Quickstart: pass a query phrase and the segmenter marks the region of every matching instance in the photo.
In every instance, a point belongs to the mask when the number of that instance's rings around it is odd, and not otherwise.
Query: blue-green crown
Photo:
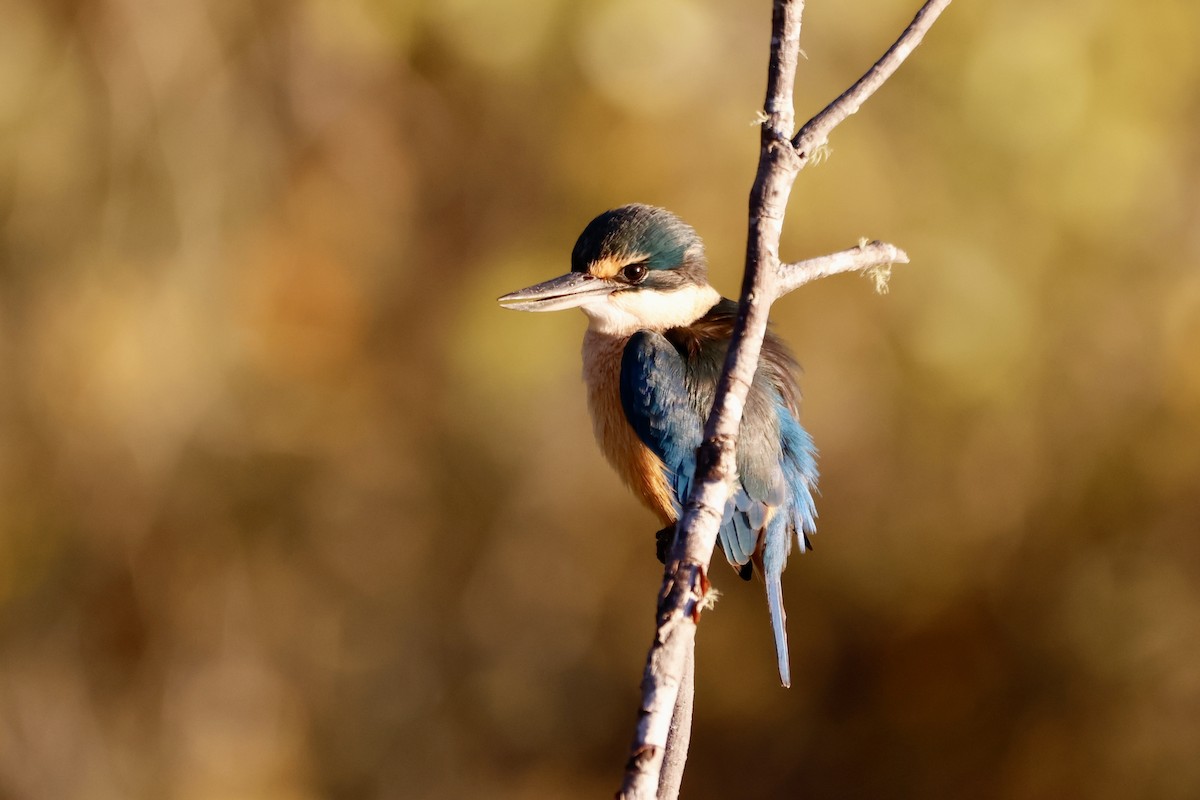
[[[571,267],[573,272],[585,272],[591,263],[607,258],[620,261],[634,255],[642,255],[645,266],[651,270],[670,270],[685,268],[699,278],[705,277],[706,267],[703,245],[695,230],[666,209],[642,204],[631,204],[601,213],[587,225],[579,237],[572,252]]]

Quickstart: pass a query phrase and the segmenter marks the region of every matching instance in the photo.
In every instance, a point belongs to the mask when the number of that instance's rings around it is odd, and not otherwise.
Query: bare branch
[[[764,108],[766,115],[765,126],[772,128],[777,134],[786,138],[790,136],[795,124],[794,105],[793,101],[796,68],[801,54],[799,43],[804,5],[803,0],[794,0],[790,2],[773,2],[772,21],[772,33],[766,99]]]
[[[896,70],[899,66],[921,42],[925,34],[952,0],[928,0],[919,11],[905,31],[885,53],[857,82],[803,126],[791,141],[802,158],[806,158],[827,141],[829,135],[836,126],[858,110],[861,106]]]
[[[909,262],[907,253],[891,244],[878,241],[871,241],[850,249],[794,263],[785,264],[780,267],[781,276],[776,288],[776,298],[817,279],[841,273],[885,268],[893,264]]]
[[[675,542],[667,562],[657,616],[658,625],[642,681],[642,705],[619,797],[646,800],[656,795],[669,726],[694,640],[696,623],[709,584],[707,572],[736,467],[734,461],[737,432],[766,329],[769,303],[754,303],[754,298],[762,294],[764,276],[774,276],[786,202],[800,162],[787,139],[794,120],[792,92],[799,55],[799,35],[803,5],[800,0],[774,0],[766,108],[769,119],[762,125],[759,168],[749,200],[750,226],[742,299],[723,374],[705,430],[705,440],[698,451],[696,475]]]
[[[698,455],[696,472],[666,567],[657,610],[657,627],[643,676],[641,707],[619,798],[673,798],[679,783],[670,775],[660,783],[660,775],[674,720],[690,719],[690,710],[680,698],[681,687],[691,686],[688,664],[692,663],[696,627],[709,587],[707,571],[716,543],[719,526],[736,472],[735,457],[737,436],[749,388],[756,371],[771,304],[776,297],[816,278],[857,269],[870,269],[908,260],[905,253],[891,245],[874,242],[840,253],[785,266],[780,265],[779,248],[787,201],[796,176],[832,129],[853,112],[897,69],[950,0],[928,0],[910,27],[865,76],[790,139],[794,121],[793,91],[804,0],[774,0],[770,57],[758,172],[749,197],[749,230],[738,318]],[[673,759],[686,758],[686,740],[682,745],[683,756],[673,752]]]
[[[687,757],[690,740],[694,691],[694,649],[687,652],[685,670],[672,717],[660,775],[657,796],[659,800],[675,800],[679,795]]]

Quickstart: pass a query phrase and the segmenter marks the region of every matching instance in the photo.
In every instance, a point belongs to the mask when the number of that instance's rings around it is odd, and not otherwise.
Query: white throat
[[[720,295],[712,286],[692,286],[667,292],[654,290],[621,291],[595,298],[582,305],[582,310],[589,316],[589,330],[612,336],[629,336],[639,330],[661,331],[690,324],[700,318],[719,301]]]

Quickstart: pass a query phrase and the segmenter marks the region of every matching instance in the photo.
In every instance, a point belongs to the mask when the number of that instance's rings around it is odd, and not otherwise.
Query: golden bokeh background
[[[0,1],[0,799],[557,798],[611,796],[625,758],[661,570],[653,556],[654,521],[612,476],[591,441],[577,359],[584,317],[503,312],[496,296],[565,271],[576,233],[599,210],[635,200],[670,206],[706,237],[717,287],[737,294],[765,73],[770,4],[710,0],[344,0]],[[805,422],[822,451],[817,551],[793,562],[785,578],[796,686],[778,689],[762,590],[714,569],[723,598],[699,630],[697,716],[686,798],[1192,798],[1200,795],[1200,77],[1200,5],[1184,0],[1065,0],[1055,3],[956,2],[893,81],[833,135],[830,159],[801,173],[788,215],[783,254],[795,260],[881,237],[910,252],[884,297],[857,276],[832,277],[781,300],[774,318],[805,366]],[[856,79],[910,20],[916,2],[808,3],[797,102],[803,120]]]

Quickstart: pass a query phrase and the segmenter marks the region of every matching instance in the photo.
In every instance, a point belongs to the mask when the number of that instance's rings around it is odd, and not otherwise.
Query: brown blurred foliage
[[[623,764],[659,578],[651,517],[621,487],[593,447],[578,371],[582,315],[521,316],[496,307],[498,294],[564,272],[576,233],[598,210],[635,200],[670,206],[706,236],[717,286],[736,295],[765,71],[770,5],[703,0],[323,1],[0,0],[0,798],[519,798],[608,796]],[[800,175],[786,228],[785,257],[841,250],[865,235],[895,241],[913,256],[881,298],[852,276],[811,285],[776,306],[777,324],[805,364],[806,422],[822,451],[821,533],[786,575],[796,688],[778,689],[762,590],[716,570],[723,599],[699,632],[698,713],[685,797],[1187,798],[1200,796],[1200,54],[1200,5],[1179,0],[956,4],[882,93],[834,134],[832,158]],[[917,3],[809,3],[797,102],[803,119],[843,89],[898,35]]]

